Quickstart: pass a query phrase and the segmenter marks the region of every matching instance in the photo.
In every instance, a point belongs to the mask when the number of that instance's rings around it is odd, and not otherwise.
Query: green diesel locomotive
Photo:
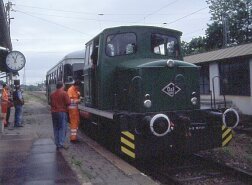
[[[93,137],[106,144],[117,152],[130,158],[135,159],[140,159],[171,152],[190,153],[201,150],[224,146],[231,140],[232,136],[231,128],[238,124],[239,117],[236,111],[232,109],[228,109],[223,111],[211,109],[200,110],[199,67],[182,61],[180,41],[181,32],[174,30],[163,28],[147,26],[124,26],[122,27],[108,28],[103,31],[86,44],[84,70],[84,100],[79,106],[82,124],[87,133]]]

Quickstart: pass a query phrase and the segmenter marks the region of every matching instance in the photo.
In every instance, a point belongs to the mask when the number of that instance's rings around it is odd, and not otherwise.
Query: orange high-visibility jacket
[[[80,93],[77,88],[73,85],[68,89],[67,93],[71,101],[71,104],[69,105],[69,109],[78,109],[78,104],[80,96]]]
[[[4,88],[3,88],[1,100],[1,103],[2,113],[6,113],[7,111],[9,97],[8,96],[8,90]]]
[[[80,94],[77,88],[73,85],[68,89],[68,95],[71,101],[70,105],[68,107],[70,122],[70,131],[71,129],[70,136],[70,140],[73,141],[77,140],[77,132],[80,120],[78,108],[79,98],[80,98]]]

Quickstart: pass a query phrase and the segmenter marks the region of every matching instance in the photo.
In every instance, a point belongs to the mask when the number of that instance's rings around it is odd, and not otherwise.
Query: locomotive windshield
[[[152,52],[159,55],[163,55],[174,58],[178,58],[179,55],[178,40],[174,37],[166,35],[158,34],[152,34],[151,37],[151,44]]]
[[[109,35],[106,40],[106,55],[109,56],[127,55],[132,54],[136,52],[136,37],[135,33],[119,33],[121,34],[117,34]]]

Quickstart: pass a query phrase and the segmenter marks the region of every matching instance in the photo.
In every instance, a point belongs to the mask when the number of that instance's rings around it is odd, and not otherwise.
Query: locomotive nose
[[[238,125],[239,121],[239,116],[236,110],[235,110],[231,108],[228,109],[223,113],[222,117],[223,123],[226,127],[230,128],[234,128]]]
[[[170,132],[171,123],[168,117],[169,116],[167,116],[163,114],[157,114],[151,118],[150,123],[150,130],[153,135],[154,133],[154,135],[159,137],[164,136],[169,132]]]

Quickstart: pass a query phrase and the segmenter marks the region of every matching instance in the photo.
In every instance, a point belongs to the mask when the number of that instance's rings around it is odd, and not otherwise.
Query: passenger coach
[[[56,85],[57,81],[62,81],[67,89],[70,85],[74,83],[75,80],[79,80],[83,82],[83,77],[84,57],[85,53],[83,49],[83,51],[76,51],[68,54],[46,73],[46,90],[48,101],[49,104],[49,97],[51,93],[52,92],[56,89]],[[82,95],[83,97],[83,88],[81,88]]]

